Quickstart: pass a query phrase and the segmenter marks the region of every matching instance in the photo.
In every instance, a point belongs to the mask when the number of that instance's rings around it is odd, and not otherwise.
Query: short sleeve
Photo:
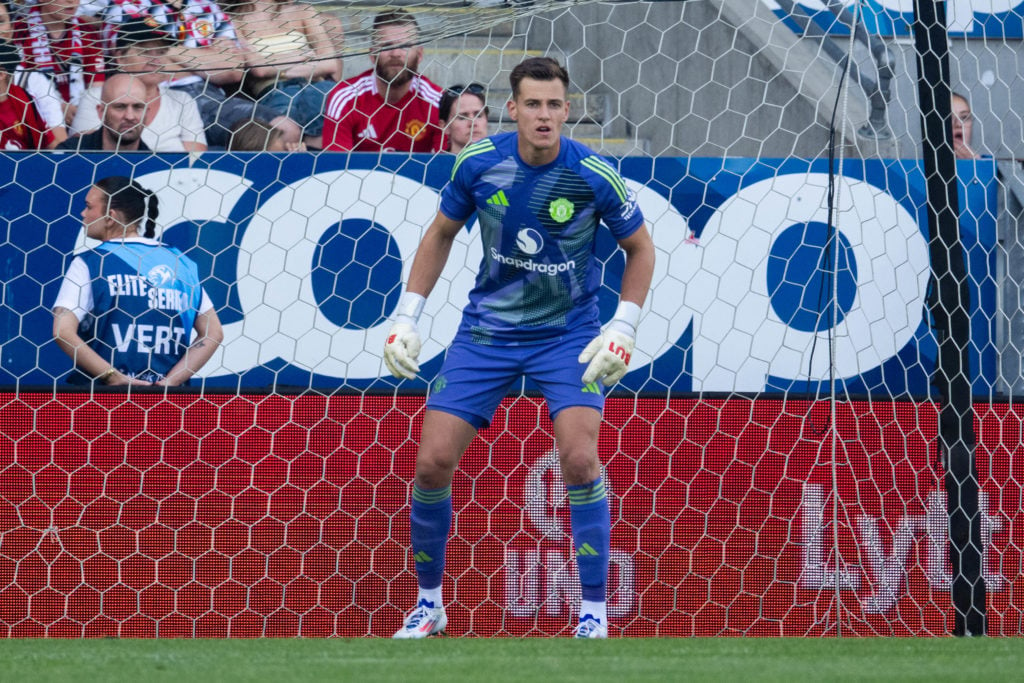
[[[74,117],[68,131],[70,135],[89,132],[101,127],[101,120],[97,108],[100,103],[100,85],[96,84],[85,90],[80,100]]]
[[[441,212],[450,219],[457,221],[467,221],[476,209],[474,197],[472,193],[472,164],[463,163],[464,159],[460,155],[456,160],[453,174],[451,180],[442,188],[440,207]]]
[[[643,225],[644,218],[637,202],[636,194],[630,190],[621,176],[607,161],[595,155],[586,157],[579,163],[587,172],[588,179],[595,192],[596,206],[602,220],[608,227],[616,240],[626,239]]]
[[[54,308],[61,307],[70,310],[80,322],[84,320],[94,307],[90,274],[87,266],[81,257],[74,257],[63,280],[54,304]]]

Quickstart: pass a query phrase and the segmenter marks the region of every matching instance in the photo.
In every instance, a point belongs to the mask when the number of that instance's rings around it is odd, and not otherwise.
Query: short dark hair
[[[374,18],[372,27],[375,34],[381,28],[386,26],[407,27],[411,27],[418,33],[420,28],[418,22],[414,16],[406,10],[400,9],[378,13]]]
[[[450,117],[452,108],[460,96],[467,93],[478,97],[484,105],[484,113],[488,112],[486,97],[486,87],[478,82],[472,82],[467,85],[459,84],[448,87],[442,94],[439,106],[439,119],[446,122]]]
[[[116,37],[117,48],[121,48],[141,43],[152,42],[158,42],[168,46],[174,43],[171,36],[146,20],[132,20],[122,24],[117,28]]]
[[[94,186],[103,191],[107,197],[107,211],[117,210],[122,212],[128,225],[134,224],[146,218],[144,237],[151,238],[155,236],[156,219],[159,213],[158,204],[158,199],[155,194],[128,177],[120,176],[111,176],[95,181]]]
[[[526,78],[541,81],[561,80],[567,91],[569,87],[569,76],[567,70],[554,59],[549,57],[530,57],[521,62],[511,71],[510,80],[513,98],[518,95],[520,82]]]
[[[4,40],[0,40],[0,69],[11,74],[15,73],[18,66],[21,62],[21,57],[19,51],[15,46]]]

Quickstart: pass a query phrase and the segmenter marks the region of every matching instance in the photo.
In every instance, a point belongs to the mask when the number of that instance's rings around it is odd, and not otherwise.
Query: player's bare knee
[[[416,470],[416,483],[423,488],[432,489],[443,488],[451,484],[458,458],[453,459],[444,455],[422,451],[417,455]]]
[[[589,483],[597,479],[600,475],[600,464],[596,450],[581,449],[560,452],[561,467],[563,479],[567,485],[580,485]]]

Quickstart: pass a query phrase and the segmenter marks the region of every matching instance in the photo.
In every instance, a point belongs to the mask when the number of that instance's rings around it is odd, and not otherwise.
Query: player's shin
[[[610,543],[610,513],[604,482],[600,478],[589,484],[567,486],[570,508],[570,516],[583,601],[581,607],[580,618],[591,617],[606,627],[607,621],[606,597],[609,567]]]
[[[441,607],[441,587],[444,570],[446,546],[451,527],[452,511],[451,486],[440,489],[422,489],[414,485],[413,489],[410,516],[410,526],[412,550],[414,556],[420,592],[418,600],[425,599]]]

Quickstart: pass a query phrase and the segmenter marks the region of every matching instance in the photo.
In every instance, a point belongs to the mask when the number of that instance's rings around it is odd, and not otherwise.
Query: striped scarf
[[[26,34],[22,41],[23,55],[23,63],[26,68],[43,72],[53,80],[65,101],[76,103],[85,89],[82,61],[83,43],[80,22],[77,16],[72,18],[65,29],[66,45],[60,54],[54,49],[48,32],[37,6],[30,6],[25,12],[23,19]]]

